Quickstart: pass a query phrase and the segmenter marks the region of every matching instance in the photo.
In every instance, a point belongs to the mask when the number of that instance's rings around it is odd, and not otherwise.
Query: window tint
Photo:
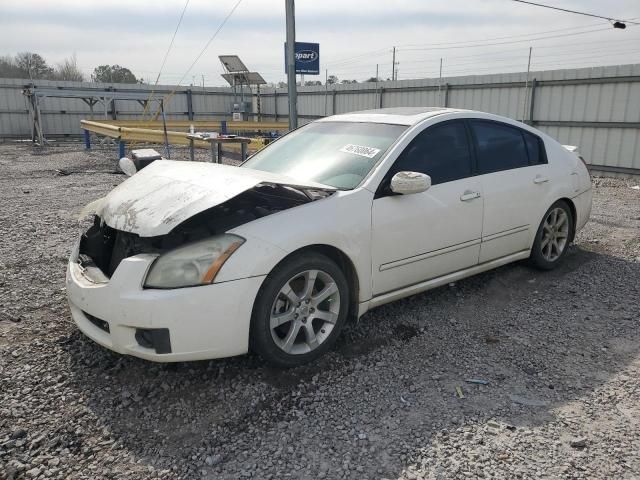
[[[542,141],[536,136],[528,132],[524,131],[522,132],[523,136],[524,136],[530,164],[533,165],[546,163],[546,158]]]
[[[475,121],[470,121],[476,141],[477,157],[479,174],[487,173],[523,167],[528,166],[529,162],[524,138],[520,129],[493,122]]]
[[[431,127],[422,132],[410,143],[397,160],[390,172],[389,178],[399,171],[412,171],[424,173],[430,175],[433,185],[471,176],[471,160],[468,141],[464,124],[460,122],[448,122],[443,124]]]

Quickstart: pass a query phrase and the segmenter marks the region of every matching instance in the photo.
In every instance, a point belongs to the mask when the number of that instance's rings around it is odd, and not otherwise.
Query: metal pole
[[[396,60],[395,62],[396,54],[396,48],[394,45],[393,49],[392,64],[392,81],[395,81],[395,75]]]
[[[442,80],[442,58],[440,58],[440,70],[439,74],[438,93],[438,100],[439,106],[442,106],[441,90]]]
[[[525,89],[523,103],[521,122],[525,122],[527,104],[528,90],[528,83],[530,71],[531,59],[532,51],[532,47],[530,47],[529,50],[528,64],[526,77],[525,82]]]
[[[325,72],[325,90],[324,109],[324,116],[327,116],[327,110],[328,90],[328,69],[326,69]]]
[[[379,64],[376,64],[376,75],[375,88],[376,92],[374,100],[374,109],[376,105],[379,104],[378,96],[378,92],[379,72]]]
[[[247,156],[247,144],[244,142],[242,142],[241,145],[241,159],[243,163],[246,160]]]
[[[168,139],[168,135],[166,123],[166,118],[164,108],[164,102],[165,101],[161,100],[160,104],[163,123],[163,127],[165,144],[165,148],[167,156],[170,160],[170,151]]]
[[[296,129],[298,124],[297,117],[297,96],[296,79],[295,56],[295,9],[294,0],[285,0],[286,12],[286,21],[287,77],[288,88],[289,110],[289,130]]]

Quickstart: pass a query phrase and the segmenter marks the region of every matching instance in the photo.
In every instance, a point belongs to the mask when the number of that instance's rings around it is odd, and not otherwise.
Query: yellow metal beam
[[[81,120],[81,128],[97,134],[117,139],[126,142],[142,142],[158,144],[164,144],[165,140],[165,134],[163,130],[159,129],[133,128],[122,126],[117,126],[102,122]],[[264,146],[263,140],[258,138],[250,139],[243,137],[237,137],[233,138],[222,138],[218,140],[222,143],[225,149],[239,152],[241,143],[247,143],[248,151],[257,151]],[[186,132],[167,131],[167,139],[169,144],[174,145],[190,145],[191,140],[186,137],[190,134]],[[207,149],[211,148],[210,142],[199,140],[194,140],[194,147]]]
[[[93,121],[81,120],[81,128],[95,133],[100,135],[107,136],[113,138],[120,138],[121,134],[120,127],[108,124]]]
[[[288,123],[284,122],[233,122],[231,121],[227,123],[227,129],[231,131],[271,131],[275,130],[280,131],[288,131]],[[213,120],[166,120],[167,129],[169,128],[188,131],[193,124],[195,130],[221,130],[221,122]],[[142,120],[95,120],[94,123],[106,124],[115,126],[135,128],[143,128],[162,129],[164,124],[160,121]]]

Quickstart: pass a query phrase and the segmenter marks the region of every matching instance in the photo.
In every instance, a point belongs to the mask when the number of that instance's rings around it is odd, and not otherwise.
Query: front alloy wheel
[[[331,348],[341,329],[348,311],[348,285],[344,274],[334,262],[325,256],[315,253],[306,253],[286,260],[268,275],[257,297],[252,317],[251,334],[251,347],[270,363],[282,367],[290,367],[304,364],[316,359]]]
[[[274,302],[270,318],[270,325],[272,338],[278,347],[288,354],[299,354],[311,352],[320,346],[330,335],[337,321],[341,302],[340,293],[334,279],[326,272],[319,270],[309,270],[295,275],[287,281],[281,289]]]

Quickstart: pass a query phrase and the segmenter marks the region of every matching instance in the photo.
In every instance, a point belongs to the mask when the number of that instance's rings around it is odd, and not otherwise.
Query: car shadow
[[[161,365],[118,355],[101,348],[77,331],[62,341],[72,374],[72,385],[117,445],[134,454],[139,461],[162,469],[181,462],[192,463],[193,472],[205,473],[214,478],[236,478],[239,471],[252,469],[258,459],[270,458],[275,479],[290,464],[298,464],[304,456],[303,468],[289,471],[292,478],[343,477],[355,467],[353,478],[396,477],[430,446],[436,436],[465,424],[482,424],[495,419],[511,429],[540,425],[552,420],[559,407],[589,395],[628,365],[638,355],[640,334],[629,293],[629,282],[640,277],[640,263],[572,246],[561,268],[543,273],[518,262],[444,287],[377,308],[346,327],[334,350],[314,365],[283,371],[266,366],[254,355],[221,360]],[[309,420],[321,410],[319,422]],[[466,383],[469,378],[488,383]],[[346,456],[352,466],[343,464]]]

